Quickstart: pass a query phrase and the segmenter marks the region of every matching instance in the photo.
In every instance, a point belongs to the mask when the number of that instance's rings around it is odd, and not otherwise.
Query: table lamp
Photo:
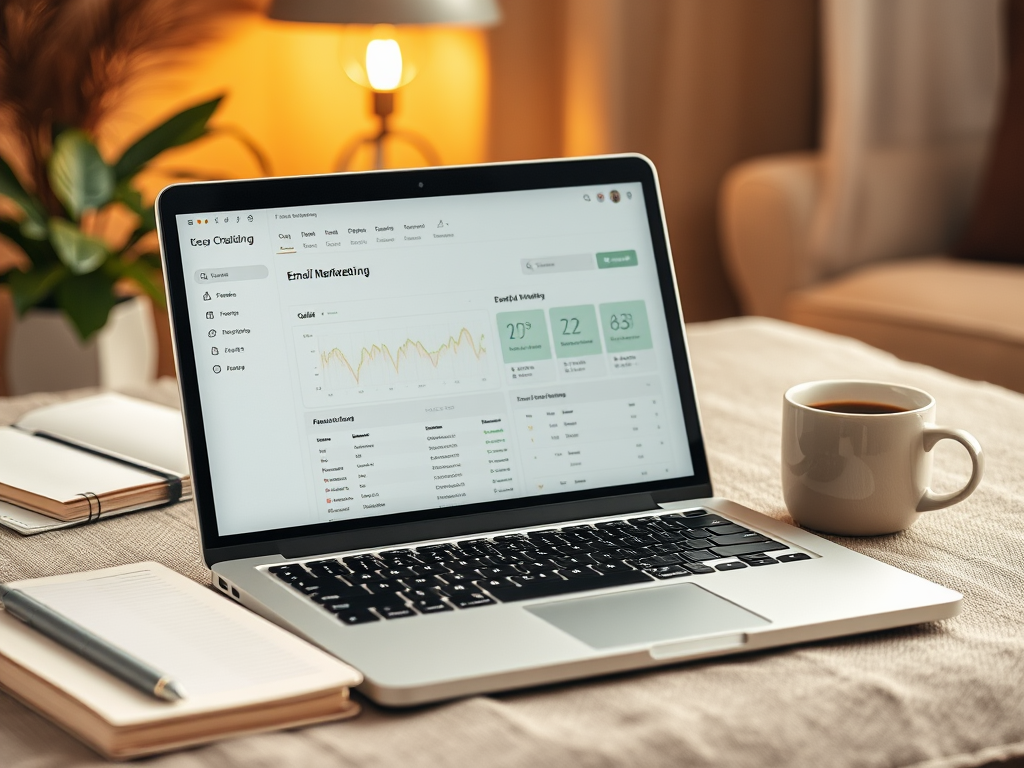
[[[268,11],[269,18],[286,21],[343,24],[378,25],[438,25],[483,27],[496,25],[502,17],[496,0],[274,0]],[[365,50],[362,65],[346,66],[346,72],[352,80],[369,89],[372,95],[372,109],[380,124],[375,134],[359,137],[341,151],[337,165],[337,170],[347,170],[359,148],[370,143],[374,149],[374,168],[384,168],[384,143],[387,138],[402,140],[415,148],[430,166],[440,163],[436,151],[425,138],[411,131],[397,131],[389,127],[388,120],[394,109],[396,91],[411,81],[415,75],[415,69],[404,62],[399,42],[387,35],[387,26],[375,31]]]

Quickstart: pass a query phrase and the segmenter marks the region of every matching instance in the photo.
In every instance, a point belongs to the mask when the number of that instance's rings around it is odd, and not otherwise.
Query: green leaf
[[[35,197],[25,190],[18,178],[4,159],[0,156],[0,195],[6,196],[14,202],[23,210],[27,217],[26,222],[31,222],[45,231],[46,217],[43,206]],[[27,236],[33,236],[26,232]]]
[[[62,265],[58,264],[44,270],[33,270],[26,272],[15,270],[10,271],[6,276],[14,301],[16,311],[20,315],[47,298],[60,281],[68,275],[67,271]]]
[[[116,263],[111,259],[108,269],[119,277],[129,278],[137,283],[153,301],[155,305],[162,308],[165,304],[165,296],[163,286],[159,279],[160,271],[151,267],[151,260],[144,256],[154,256],[154,254],[145,254],[136,261],[132,262],[121,261]]]
[[[118,181],[134,176],[152,159],[168,149],[189,143],[203,136],[206,131],[206,125],[224,97],[220,95],[214,99],[191,107],[177,114],[145,135],[126,150],[114,166],[115,176]]]
[[[118,301],[113,291],[114,278],[106,274],[101,269],[87,274],[70,276],[58,284],[55,291],[56,303],[66,314],[84,341],[106,324],[110,311]]]
[[[137,231],[139,236],[155,229],[156,225],[154,206],[144,206],[141,193],[129,184],[127,179],[118,184],[115,194],[115,199],[122,203],[141,219]],[[134,241],[139,238],[133,235]]]
[[[90,273],[98,269],[110,255],[105,243],[82,232],[72,223],[55,217],[50,224],[50,240],[59,258],[74,275],[82,275]]]
[[[99,208],[111,201],[114,190],[114,172],[104,161],[96,147],[84,132],[77,130],[68,130],[58,135],[48,166],[48,174],[51,186],[56,196],[77,221],[84,210]]]
[[[25,221],[20,224],[0,218],[0,234],[7,238],[23,250],[36,268],[55,264],[58,260],[50,243],[46,240],[40,240],[24,235]]]

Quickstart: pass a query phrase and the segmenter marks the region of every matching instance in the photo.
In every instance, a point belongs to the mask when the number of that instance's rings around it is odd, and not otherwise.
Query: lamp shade
[[[472,26],[482,27],[495,25],[501,21],[501,12],[496,0],[273,0],[267,15],[273,19],[289,21],[347,24],[393,24]]]

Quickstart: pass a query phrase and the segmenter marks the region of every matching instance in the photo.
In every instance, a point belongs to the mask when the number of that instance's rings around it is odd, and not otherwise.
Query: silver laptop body
[[[962,596],[712,494],[656,173],[645,157],[626,156],[180,185],[162,191],[157,211],[200,533],[216,589],[354,665],[364,674],[363,693],[383,705],[401,706],[618,672],[948,618],[959,613]]]

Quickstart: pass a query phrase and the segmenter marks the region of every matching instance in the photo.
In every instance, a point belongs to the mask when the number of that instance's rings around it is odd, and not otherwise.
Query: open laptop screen
[[[218,533],[222,536],[341,523],[429,510],[635,486],[693,477],[694,467],[652,238],[644,186],[637,181],[460,195],[178,213],[174,218]]]

